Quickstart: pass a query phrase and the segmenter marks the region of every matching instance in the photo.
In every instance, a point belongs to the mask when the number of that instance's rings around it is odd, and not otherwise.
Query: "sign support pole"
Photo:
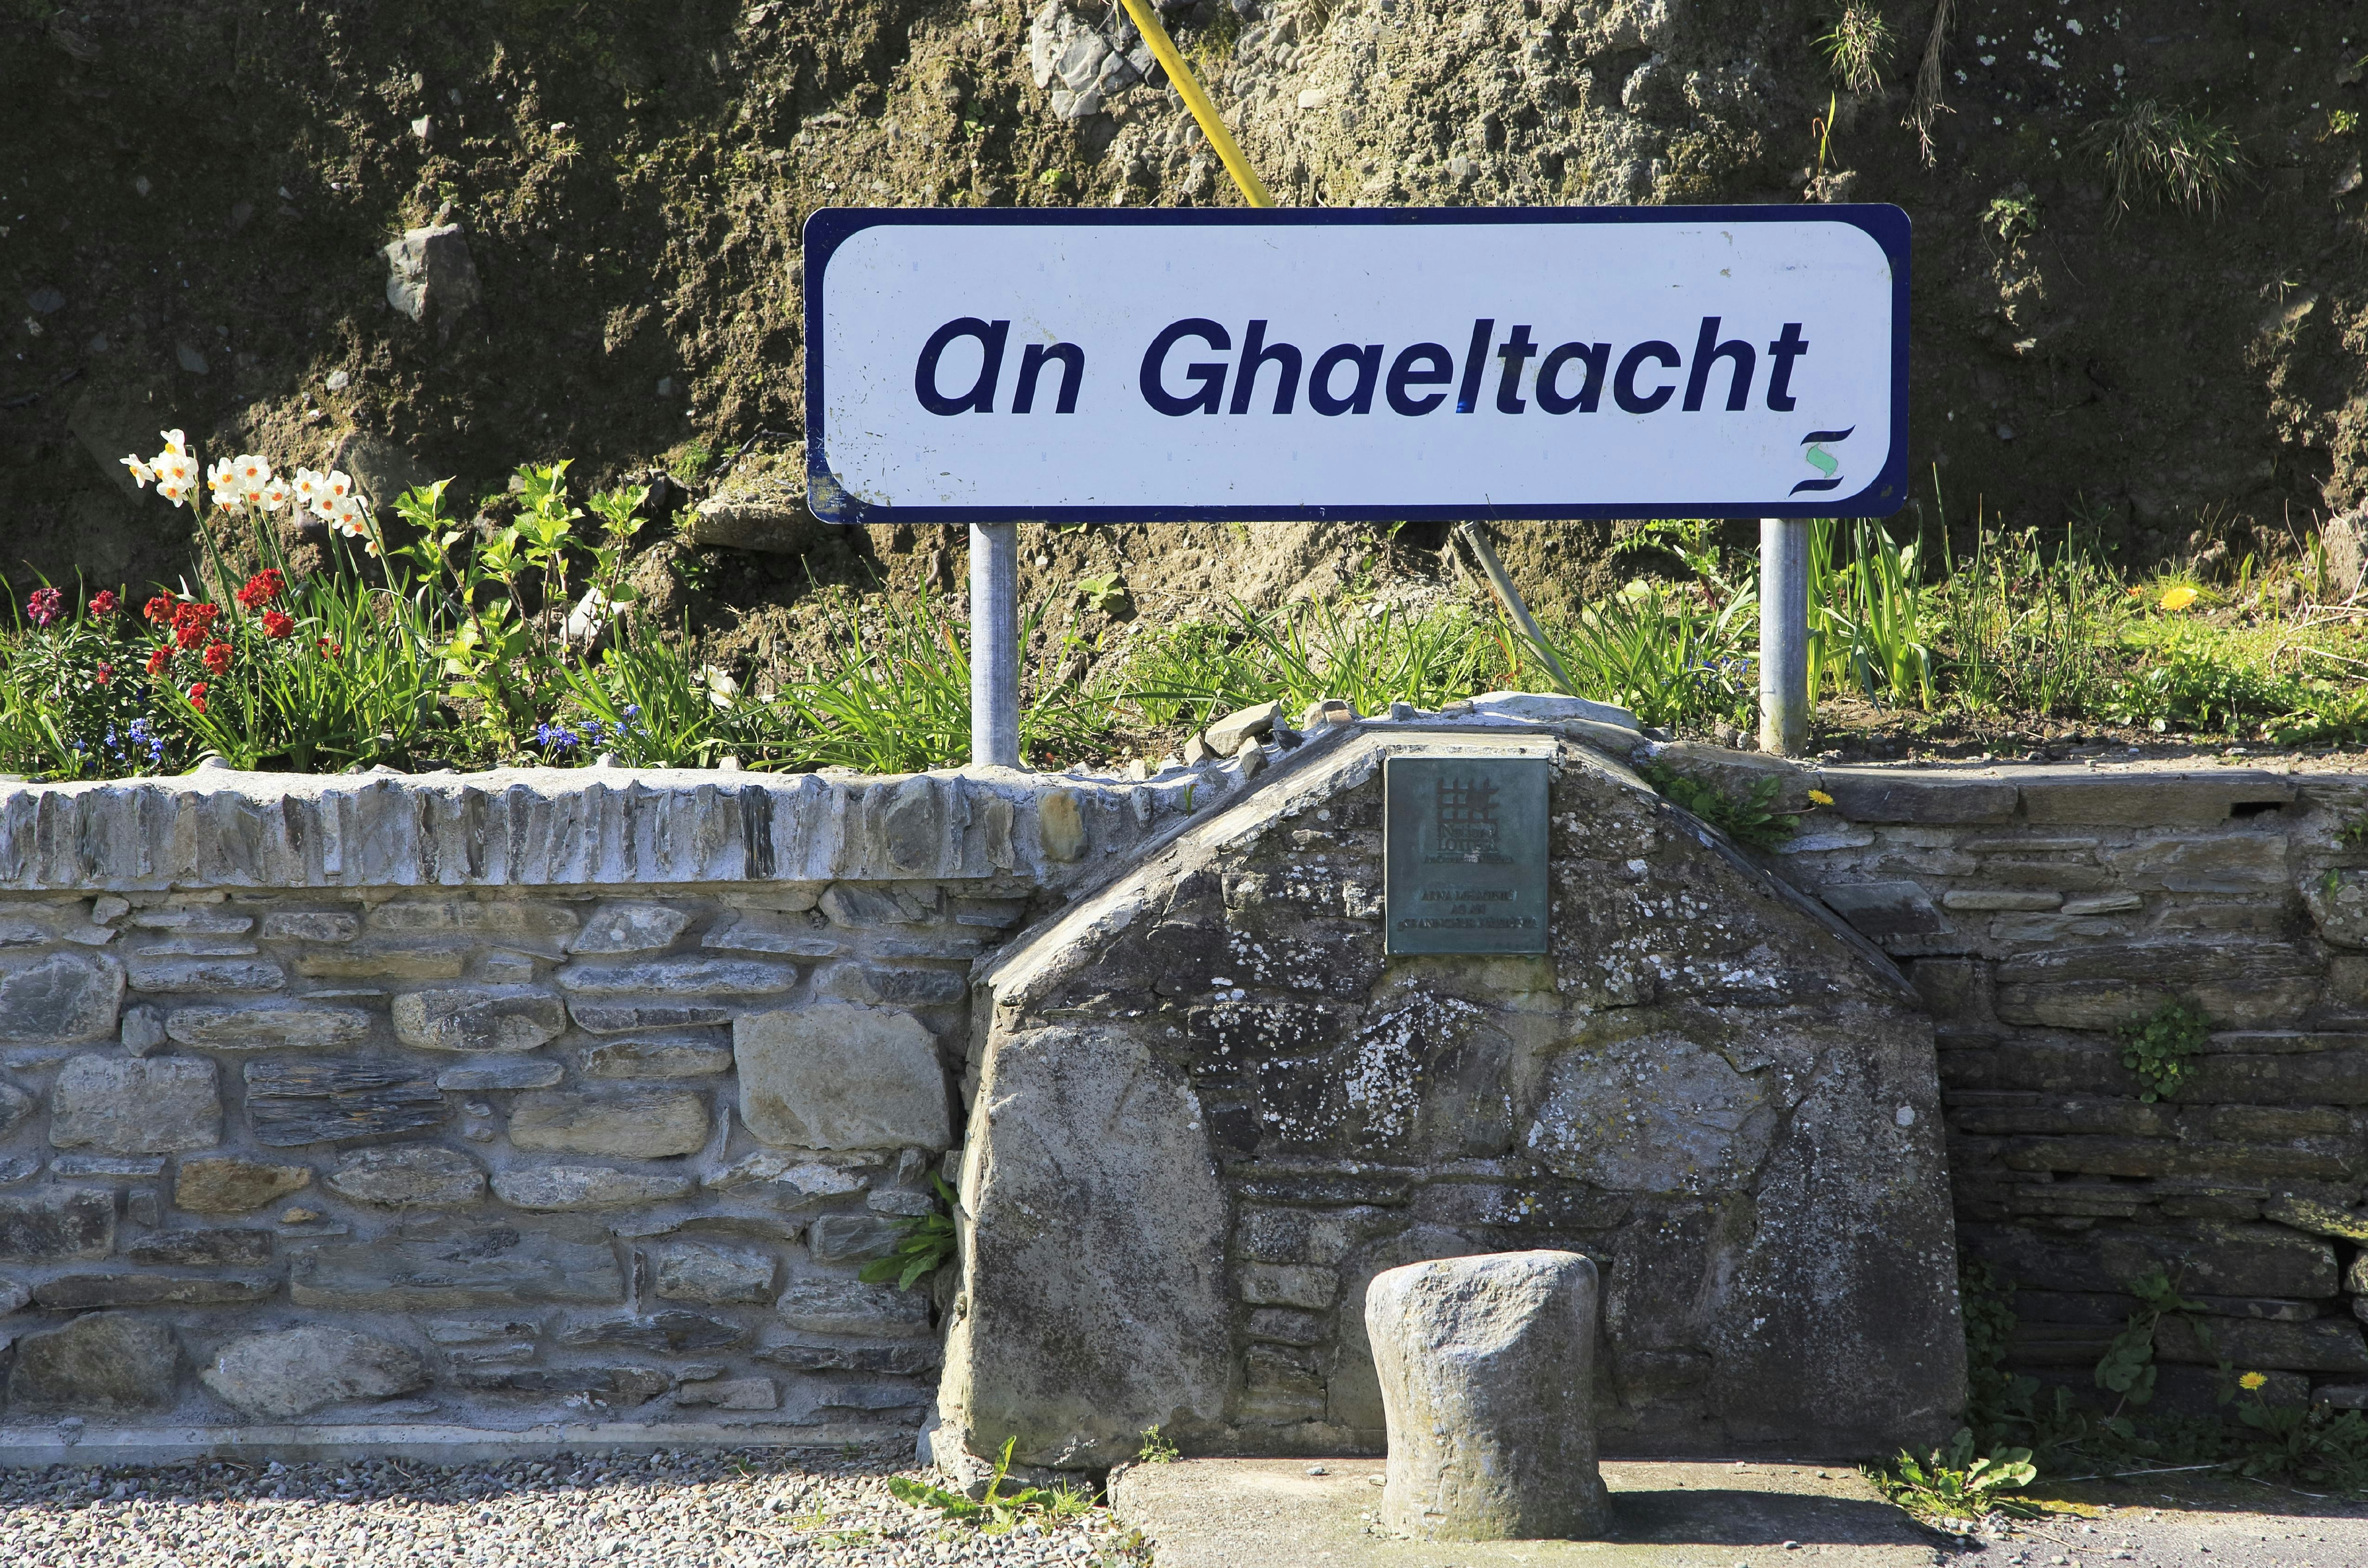
[[[1810,728],[1807,611],[1807,586],[1811,521],[1804,518],[1761,518],[1760,556],[1759,740],[1763,750],[1780,756],[1797,756],[1807,750]]]
[[[974,767],[1020,767],[1018,694],[1018,523],[1005,522],[970,525],[970,638],[972,762]]]

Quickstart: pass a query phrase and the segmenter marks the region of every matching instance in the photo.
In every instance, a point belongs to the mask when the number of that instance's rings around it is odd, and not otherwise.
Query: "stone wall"
[[[2205,765],[2183,770],[2075,764],[1964,769],[1791,769],[1737,754],[1685,746],[1658,748],[1662,761],[1742,788],[1771,768],[1785,778],[1784,805],[1807,811],[1803,832],[1767,862],[1827,902],[1901,963],[1934,1017],[1963,1249],[2016,1289],[2015,1368],[2094,1394],[2089,1370],[2135,1306],[2126,1284],[2158,1265],[2203,1307],[2207,1345],[2184,1323],[2168,1323],[2157,1338],[2167,1406],[2210,1413],[2216,1358],[2271,1374],[2268,1398],[2368,1407],[2368,777]],[[2203,1011],[2213,1028],[2191,1079],[2166,1098],[2149,1099],[2115,1032],[2176,999]]]
[[[913,1428],[932,1397],[939,1353],[927,1295],[860,1283],[858,1270],[894,1244],[895,1221],[932,1210],[929,1177],[958,1142],[971,960],[1181,811],[1182,784],[1114,785],[990,773],[878,779],[587,771],[292,779],[214,771],[133,785],[0,789],[0,1461],[252,1449],[278,1453],[472,1449],[518,1442],[836,1441]],[[1238,781],[1238,768],[1200,779],[1204,801]]]
[[[979,1089],[963,1165],[965,1281],[953,1308],[937,1448],[987,1458],[1012,1437],[1022,1463],[1085,1468],[1132,1456],[1154,1423],[1191,1449],[1313,1453],[1378,1450],[1383,1422],[1361,1303],[1376,1272],[1429,1257],[1548,1246],[1587,1253],[1602,1268],[1606,1345],[1599,1373],[1604,1444],[1610,1451],[1864,1455],[1945,1437],[1964,1403],[1964,1361],[1930,1025],[1896,968],[1826,909],[1754,866],[1605,754],[1536,727],[1465,730],[1419,722],[1338,733],[1292,757],[1259,792],[1211,816],[990,962],[975,1028]],[[1383,757],[1511,753],[1550,762],[1551,952],[1543,958],[1383,956]],[[1581,723],[1589,739],[1641,737]]]

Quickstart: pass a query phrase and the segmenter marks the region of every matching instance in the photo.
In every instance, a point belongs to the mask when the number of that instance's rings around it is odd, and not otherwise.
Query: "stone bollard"
[[[1390,1269],[1372,1278],[1365,1312],[1384,1406],[1388,1448],[1383,1520],[1391,1528],[1426,1540],[1586,1539],[1602,1534],[1609,1521],[1608,1501],[1596,1461],[1592,1377],[1598,1315],[1598,1279],[1595,1263],[1578,1253],[1542,1250],[1436,1260]]]

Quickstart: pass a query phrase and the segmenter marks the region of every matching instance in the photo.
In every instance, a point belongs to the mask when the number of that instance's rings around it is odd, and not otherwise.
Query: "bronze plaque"
[[[1539,954],[1548,950],[1548,760],[1542,757],[1393,757],[1384,760],[1386,952],[1393,954]]]

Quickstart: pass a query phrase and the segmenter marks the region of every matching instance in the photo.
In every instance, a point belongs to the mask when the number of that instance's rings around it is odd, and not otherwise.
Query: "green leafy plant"
[[[1141,1434],[1143,1440],[1137,1455],[1138,1462],[1149,1464],[1165,1464],[1173,1462],[1180,1457],[1180,1451],[1174,1443],[1166,1437],[1158,1425],[1145,1427]]]
[[[1094,1496],[1088,1489],[1060,1486],[1050,1488],[1025,1487],[1007,1494],[1002,1492],[1016,1445],[1016,1437],[1006,1441],[981,1498],[975,1501],[935,1484],[899,1476],[888,1478],[887,1487],[894,1497],[913,1506],[936,1508],[946,1520],[973,1525],[983,1535],[1008,1534],[1022,1518],[1032,1515],[1061,1518],[1073,1517],[1091,1510]]]
[[[1130,591],[1122,574],[1111,573],[1079,579],[1075,585],[1076,592],[1081,597],[1089,610],[1099,613],[1114,615],[1121,613],[1133,606]]]
[[[2030,1449],[2010,1446],[1981,1451],[1971,1428],[1960,1428],[1946,1447],[1933,1450],[1920,1460],[1903,1450],[1886,1470],[1873,1471],[1873,1477],[1895,1502],[1920,1515],[1953,1519],[1982,1517],[1994,1512],[2030,1517],[2044,1511],[2016,1494],[2035,1483],[2038,1473]]]
[[[2143,1085],[2140,1100],[2151,1103],[2173,1096],[2192,1074],[2194,1058],[2200,1055],[2211,1032],[2211,1021],[2201,1010],[2176,999],[2165,1003],[2146,1018],[2123,1024],[2115,1031],[2123,1043],[2122,1064],[2137,1074]]]
[[[1994,231],[2002,243],[2011,243],[2015,240],[2035,234],[2039,229],[2039,203],[2026,187],[2019,186],[2014,189],[1993,198],[1983,214],[1982,225]]]
[[[2137,99],[2117,114],[2092,123],[2080,144],[2100,159],[2110,180],[2112,213],[2117,219],[2140,202],[2162,201],[2193,214],[2215,213],[2243,176],[2244,160],[2234,131],[2204,115],[2164,106],[2152,99]]]
[[[932,1176],[932,1184],[946,1210],[911,1218],[899,1222],[900,1237],[891,1253],[866,1265],[858,1277],[865,1283],[882,1283],[893,1278],[900,1290],[912,1290],[917,1282],[951,1261],[958,1252],[958,1237],[951,1212],[958,1205],[956,1197],[940,1176]]]
[[[1813,524],[1809,576],[1809,660],[1812,672],[1843,691],[1854,687],[1870,700],[1891,699],[1912,707],[1930,708],[1935,698],[1935,660],[1930,644],[1933,629],[1922,582],[1918,546],[1897,544],[1880,520],[1852,519],[1846,534],[1834,519],[1818,519]]]
[[[715,461],[715,451],[704,439],[693,438],[677,449],[666,461],[668,475],[686,486],[699,483]]]
[[[1641,766],[1638,772],[1665,797],[1747,847],[1767,852],[1791,837],[1798,830],[1798,816],[1775,812],[1773,806],[1782,788],[1782,780],[1772,774],[1757,781],[1745,795],[1737,797],[1707,781],[1695,779],[1662,764],[1647,763]]]
[[[1873,95],[1882,87],[1882,67],[1890,55],[1894,41],[1892,33],[1878,9],[1859,0],[1849,0],[1827,31],[1816,38],[1816,46],[1826,58],[1836,80],[1847,90],[1861,95]]]
[[[1632,710],[1642,723],[1668,728],[1705,728],[1721,720],[1746,728],[1752,722],[1757,702],[1756,587],[1748,581],[1724,589],[1715,585],[1672,586],[1639,579],[1589,606],[1569,622],[1543,626],[1541,643],[1532,647],[1525,637],[1514,642],[1520,676],[1544,687],[1560,685],[1543,653],[1550,650],[1569,676],[1572,694],[1614,702]]]

